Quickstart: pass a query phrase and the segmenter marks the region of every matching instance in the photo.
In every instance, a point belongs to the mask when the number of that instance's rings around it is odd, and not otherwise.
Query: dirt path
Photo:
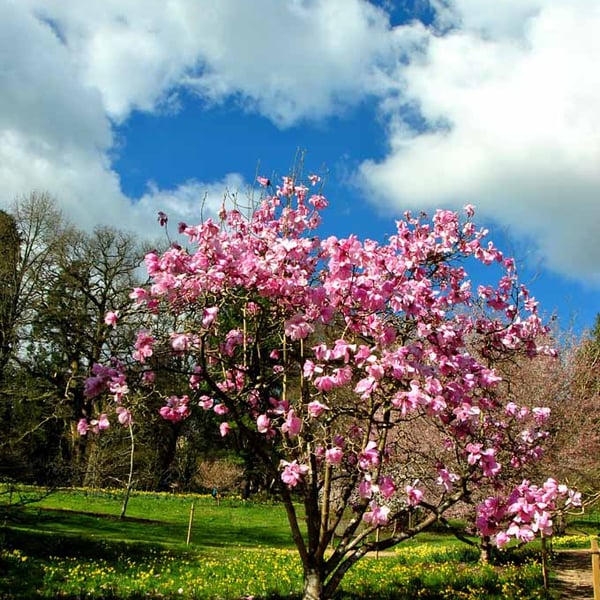
[[[552,566],[556,576],[552,587],[561,594],[557,597],[561,599],[580,600],[592,600],[594,596],[593,592],[591,562],[589,551],[585,550],[562,550],[557,553]]]

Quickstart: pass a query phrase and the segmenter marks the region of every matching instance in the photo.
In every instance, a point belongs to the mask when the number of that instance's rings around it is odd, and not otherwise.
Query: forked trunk
[[[304,571],[304,587],[302,600],[324,600],[324,590],[322,577],[317,569],[312,568]]]

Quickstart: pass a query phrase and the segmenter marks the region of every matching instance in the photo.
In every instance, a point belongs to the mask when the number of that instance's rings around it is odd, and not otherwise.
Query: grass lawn
[[[122,494],[108,491],[63,490],[18,510],[13,509],[0,535],[0,596],[3,600],[33,598],[105,599],[170,598],[224,599],[297,597],[301,587],[301,571],[282,506],[275,503],[248,502],[235,498],[224,498],[218,506],[212,497],[137,493],[131,497],[125,519],[119,520]],[[404,544],[392,556],[367,557],[352,569],[344,580],[339,598],[438,599],[510,598],[528,600],[544,598],[539,565],[531,562],[499,568],[476,564],[477,553],[441,534],[428,534],[421,539]],[[192,501],[195,507],[190,546],[186,542]]]

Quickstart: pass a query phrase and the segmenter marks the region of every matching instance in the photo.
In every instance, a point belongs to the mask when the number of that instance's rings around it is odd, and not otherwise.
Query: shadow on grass
[[[19,513],[9,529],[22,532],[31,531],[38,535],[48,534],[52,537],[85,538],[81,545],[93,545],[94,540],[103,540],[109,542],[132,542],[146,544],[156,544],[166,547],[186,548],[187,528],[186,524],[127,517],[123,519],[108,515],[52,509],[42,510],[24,510]],[[266,546],[277,548],[293,548],[290,532],[284,529],[266,526],[238,519],[226,521],[208,515],[204,519],[200,514],[194,521],[191,533],[191,546],[196,550],[207,548],[247,547]]]

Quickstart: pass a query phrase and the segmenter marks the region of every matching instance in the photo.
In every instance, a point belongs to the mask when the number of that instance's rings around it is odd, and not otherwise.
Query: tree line
[[[0,422],[0,478],[39,485],[118,487],[129,477],[131,441],[127,431],[116,427],[100,437],[79,435],[76,423],[97,411],[96,401],[86,396],[85,387],[93,365],[127,355],[140,324],[129,297],[132,289],[144,283],[141,264],[150,247],[131,233],[99,226],[90,233],[78,229],[61,213],[54,198],[42,192],[16,199],[8,211],[0,211]],[[234,485],[242,481],[245,472],[247,487],[259,485],[250,461],[244,470],[237,459],[229,460],[231,449],[220,442],[208,415],[202,413],[183,423],[171,423],[160,418],[161,395],[154,391],[141,402],[135,418],[135,486],[140,489],[201,489]],[[165,388],[180,385],[176,380],[181,377],[168,365],[156,365],[156,376]],[[120,327],[115,331],[104,319],[109,310],[120,314]],[[215,469],[215,457],[224,459]]]
[[[103,399],[87,396],[85,386],[95,364],[127,359],[143,321],[129,297],[133,289],[147,284],[141,264],[152,247],[134,234],[103,226],[86,233],[67,221],[52,197],[41,192],[16,199],[8,211],[0,211],[0,444],[0,476],[9,480],[48,485],[107,487],[122,485],[128,479],[132,441],[126,429],[113,427],[101,436],[80,435],[76,424],[101,412]],[[169,395],[187,388],[189,376],[174,357],[153,357],[152,368],[156,380],[146,393],[140,384],[134,415],[135,453],[134,484],[140,490],[193,490],[239,486],[244,494],[271,488],[273,481],[256,460],[254,450],[231,436],[219,436],[218,421],[212,411],[196,411],[183,421],[161,419],[159,412]],[[558,334],[550,341],[560,347],[559,358],[539,357],[532,361],[510,360],[496,362],[493,366],[502,373],[503,394],[520,405],[549,406],[552,410],[545,458],[536,467],[566,481],[593,496],[598,490],[599,468],[595,457],[600,447],[600,430],[596,414],[600,398],[600,318],[595,329],[581,338],[565,340]],[[155,328],[176,329],[175,315],[156,315]],[[109,310],[119,314],[119,327],[114,329],[105,317]],[[430,437],[434,448],[435,431],[413,433]]]

